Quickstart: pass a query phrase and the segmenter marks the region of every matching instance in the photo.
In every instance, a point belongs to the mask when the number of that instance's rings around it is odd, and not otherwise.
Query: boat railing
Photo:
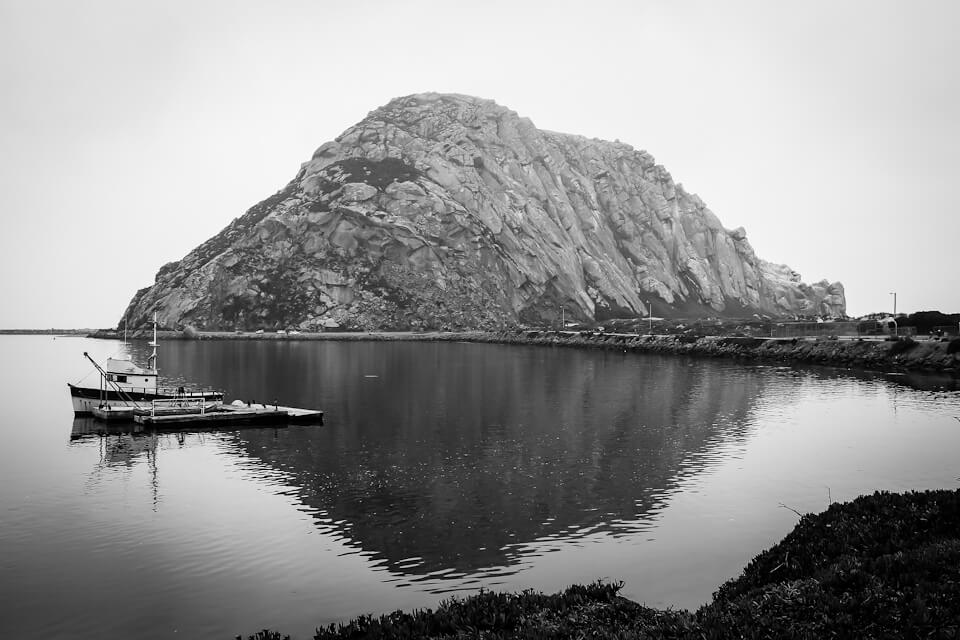
[[[220,395],[219,392],[215,392],[208,390],[202,390],[202,391],[187,389],[183,387],[159,387],[154,390],[155,393],[166,395],[185,397],[198,397],[214,395]]]
[[[121,384],[117,386],[123,393],[137,393],[145,395],[165,395],[179,397],[194,398],[207,397],[220,394],[219,392],[190,390],[182,387],[135,387]]]

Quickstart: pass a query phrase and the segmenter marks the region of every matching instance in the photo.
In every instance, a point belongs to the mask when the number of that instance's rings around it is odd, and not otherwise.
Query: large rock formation
[[[295,327],[308,330],[332,323],[355,328],[480,327],[555,320],[562,306],[567,318],[585,320],[647,315],[649,303],[657,315],[842,315],[846,305],[840,283],[805,285],[789,267],[762,261],[754,253],[742,228],[728,231],[696,195],[686,192],[649,154],[624,144],[538,130],[531,121],[491,101],[458,95],[424,94],[395,99],[320,148],[283,190],[258,204],[181,260],[161,267],[154,285],[137,292],[126,313],[132,326],[145,321],[157,310],[162,325],[214,329]]]

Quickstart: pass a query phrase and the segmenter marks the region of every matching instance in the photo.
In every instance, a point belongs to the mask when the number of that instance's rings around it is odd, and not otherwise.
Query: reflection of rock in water
[[[393,359],[386,384],[344,390],[352,414],[349,423],[334,417],[324,429],[293,429],[278,435],[253,431],[239,434],[243,448],[287,474],[299,486],[302,501],[326,516],[351,542],[374,556],[385,558],[390,569],[417,575],[448,568],[469,572],[516,562],[517,545],[552,536],[567,539],[598,530],[617,535],[642,529],[684,476],[701,471],[722,445],[743,441],[745,418],[763,388],[764,376],[758,371],[715,363],[569,350],[544,352],[533,349],[511,359],[477,357],[460,363]]]

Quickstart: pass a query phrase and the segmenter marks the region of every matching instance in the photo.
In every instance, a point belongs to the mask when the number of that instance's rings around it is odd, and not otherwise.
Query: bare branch
[[[781,502],[779,505],[781,507],[789,510],[795,513],[798,517],[802,518],[803,514]]]

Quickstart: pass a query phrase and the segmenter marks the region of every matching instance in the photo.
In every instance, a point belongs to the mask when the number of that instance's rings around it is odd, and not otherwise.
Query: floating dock
[[[220,427],[228,428],[235,425],[268,424],[323,423],[323,411],[269,404],[247,403],[237,400],[230,404],[218,402],[211,403],[202,399],[172,398],[154,400],[147,406],[111,406],[107,404],[93,409],[92,413],[97,420],[108,422],[134,422],[141,425],[158,428],[178,428],[195,426]]]
[[[264,405],[228,404],[200,412],[196,410],[176,411],[166,408],[161,412],[138,412],[133,417],[134,421],[145,426],[165,427],[231,425],[290,423],[322,423],[323,415],[321,411],[275,405]]]

